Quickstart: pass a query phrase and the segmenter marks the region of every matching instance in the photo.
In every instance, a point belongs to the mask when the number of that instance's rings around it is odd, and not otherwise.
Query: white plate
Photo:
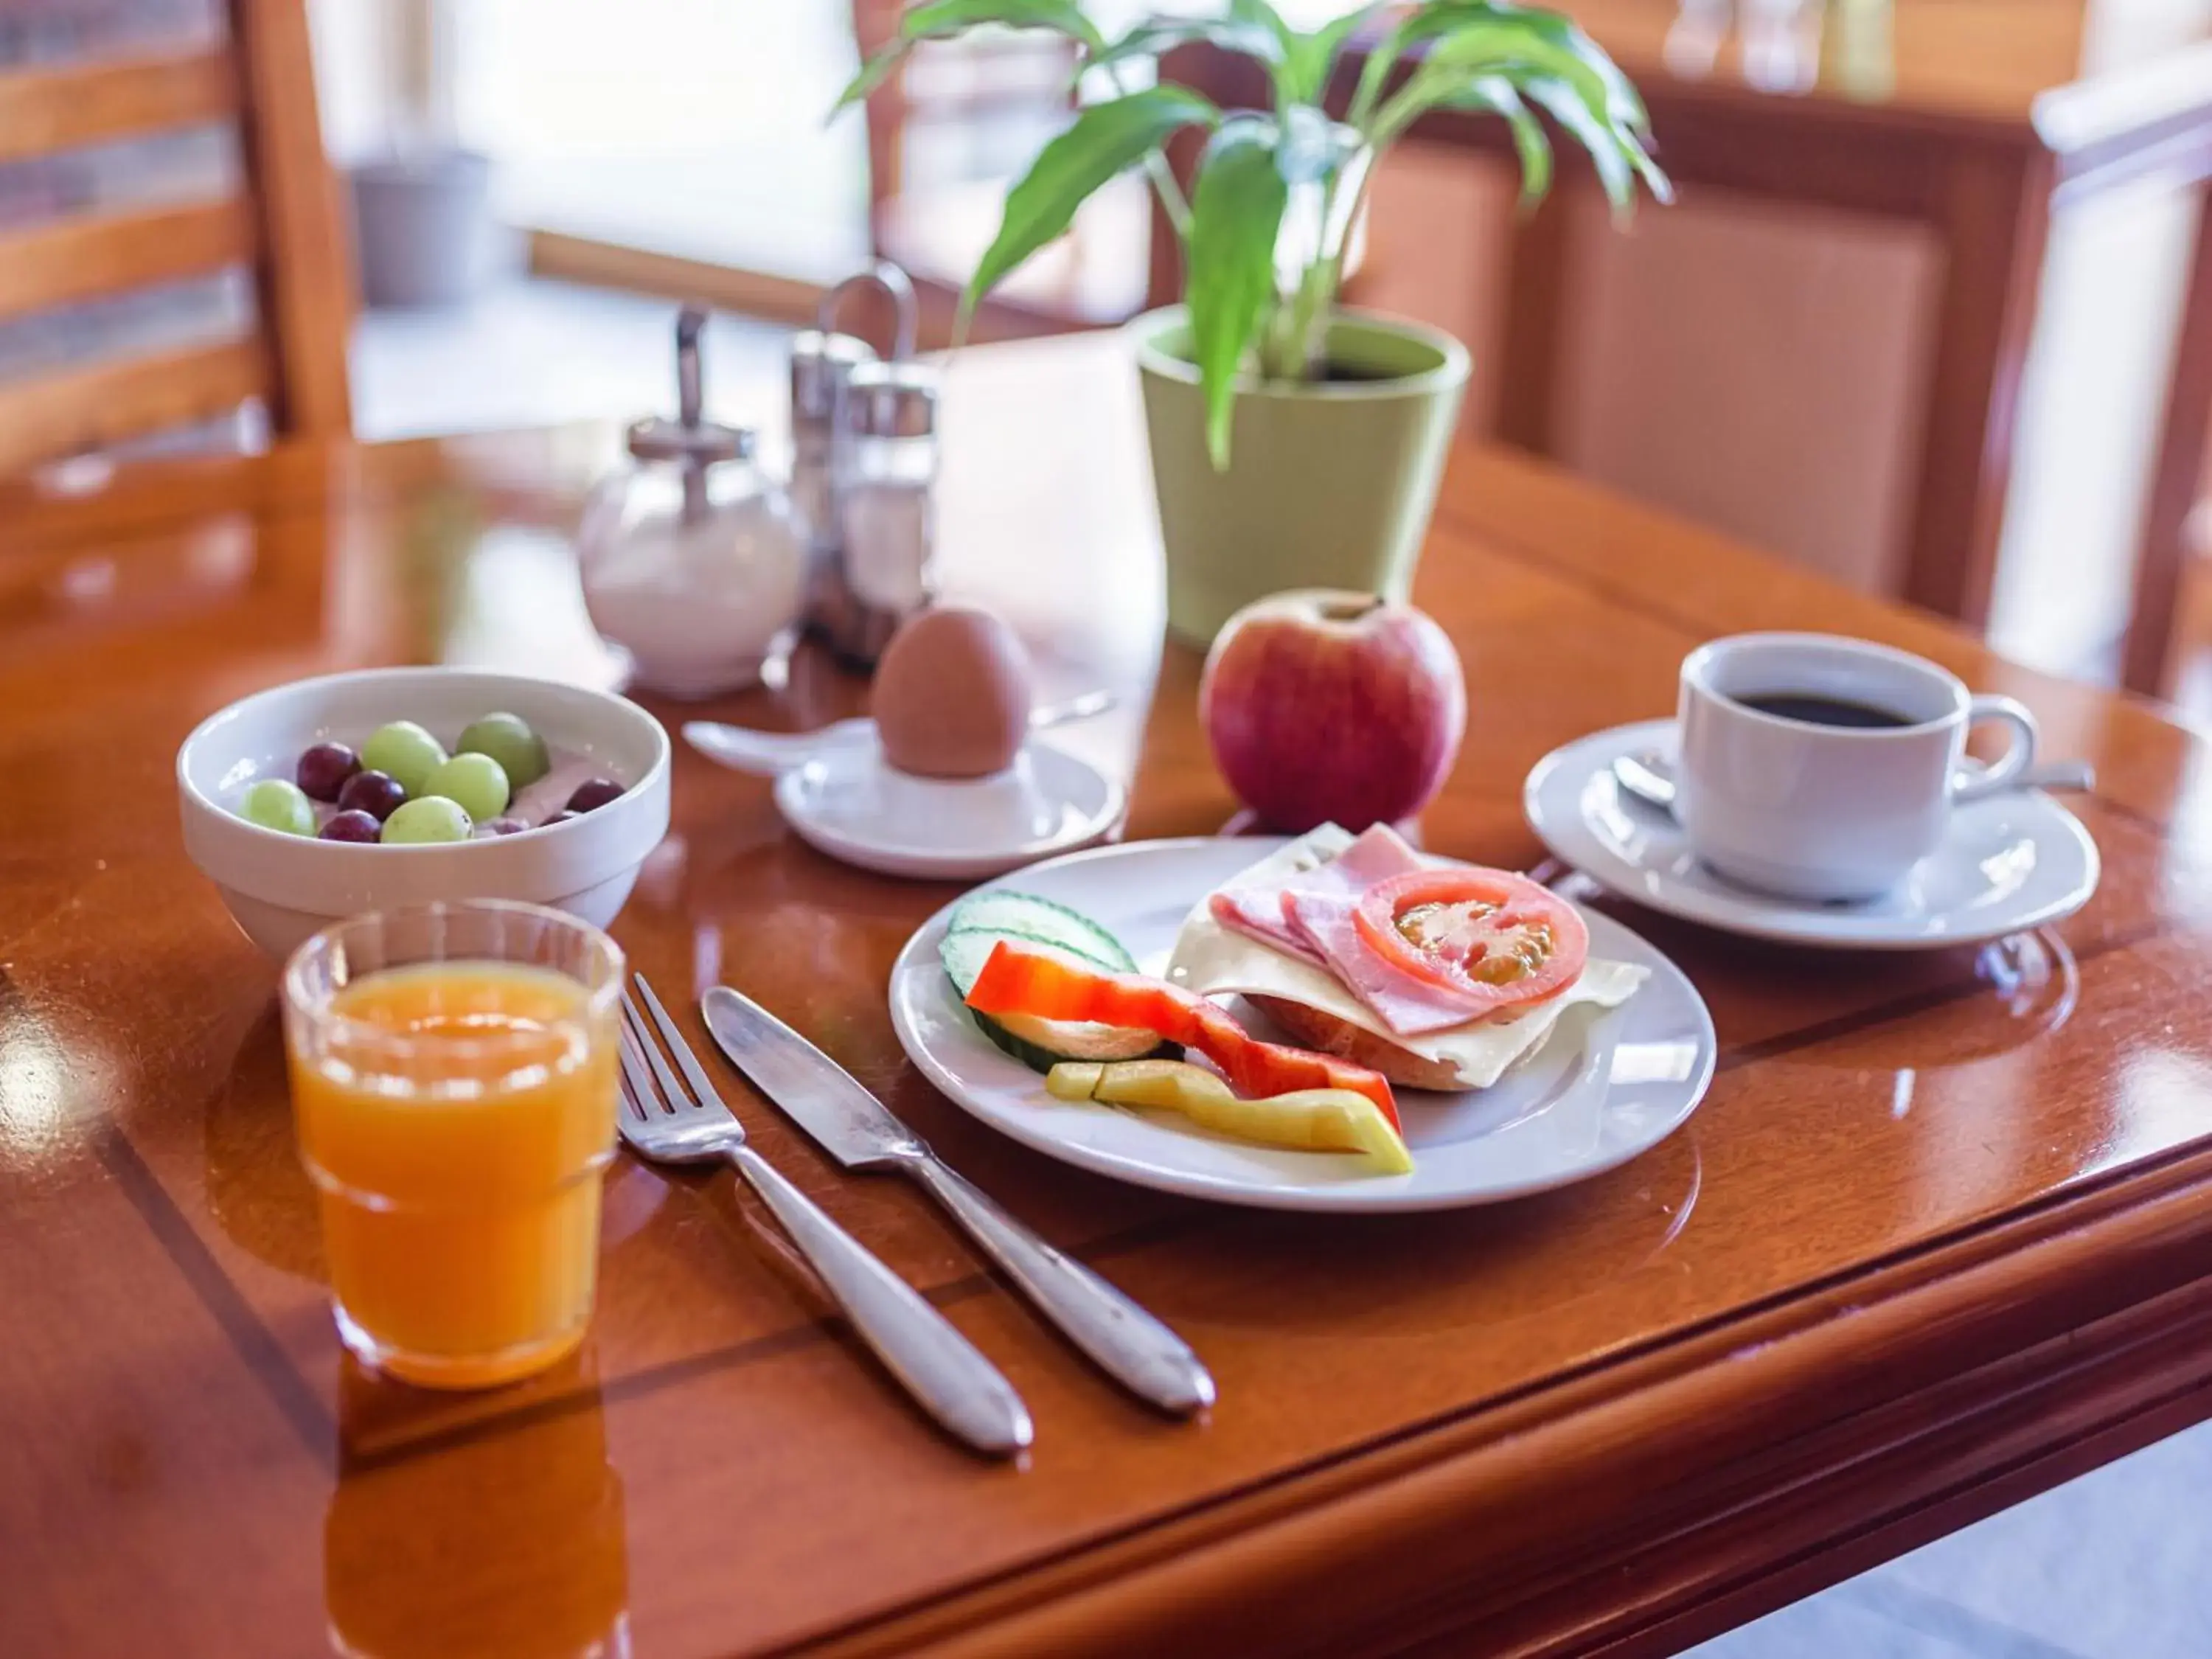
[[[1683,1122],[1705,1093],[1717,1053],[1711,1020],[1696,989],[1670,962],[1628,929],[1601,915],[1588,915],[1593,953],[1649,967],[1651,976],[1621,1009],[1569,1012],[1547,1045],[1491,1089],[1455,1094],[1397,1093],[1416,1169],[1410,1176],[1373,1176],[1357,1156],[1279,1151],[1212,1138],[1176,1120],[1050,1099],[1038,1074],[1000,1052],[977,1030],[938,959],[950,905],[910,939],[892,969],[889,1002],[904,1051],[942,1092],[980,1119],[1039,1152],[1096,1172],[1170,1192],[1263,1208],[1364,1212],[1444,1209],[1493,1202],[1569,1184],[1615,1167],[1654,1146]],[[1033,867],[1000,885],[1050,898],[1087,915],[1115,933],[1149,972],[1163,969],[1185,915],[1206,894],[1284,843],[1277,839],[1207,838],[1141,842],[1092,850]],[[1266,1030],[1248,1008],[1231,1003],[1259,1031]]]
[[[816,757],[778,776],[774,792],[781,811],[801,839],[831,857],[885,874],[922,879],[975,879],[996,875],[1097,841],[1116,830],[1127,811],[1125,790],[1088,762],[1039,741],[1030,741],[1009,770],[984,780],[928,780],[898,772],[884,763],[872,732],[853,741],[832,744]]]
[[[1674,817],[1620,790],[1611,774],[1612,761],[1627,752],[1674,753],[1676,722],[1662,719],[1602,731],[1554,751],[1533,769],[1524,789],[1524,805],[1530,824],[1555,856],[1624,896],[1684,920],[1762,939],[1814,946],[1872,950],[1915,950],[1978,943],[2045,925],[2075,913],[2094,895],[2101,871],[2098,851],[2086,828],[2065,808],[2041,792],[2023,790],[1956,808],[1946,843],[1892,892],[1877,900],[1823,904],[1768,896],[1733,884],[1698,862]]]

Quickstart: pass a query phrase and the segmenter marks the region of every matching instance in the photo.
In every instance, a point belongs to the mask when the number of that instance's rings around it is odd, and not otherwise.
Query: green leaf
[[[1257,58],[1273,67],[1282,61],[1281,46],[1274,33],[1256,21],[1229,19],[1183,19],[1154,18],[1139,22],[1118,39],[1095,52],[1084,65],[1085,71],[1135,58],[1156,58],[1185,44],[1205,40],[1222,50]]]
[[[1501,76],[1481,77],[1445,101],[1453,108],[1490,110],[1506,118],[1516,149],[1522,177],[1521,202],[1525,209],[1541,200],[1550,187],[1553,162],[1550,142],[1541,125],[1510,82]]]
[[[1633,207],[1637,173],[1630,160],[1620,131],[1607,123],[1601,114],[1592,112],[1583,96],[1567,82],[1546,77],[1531,77],[1522,87],[1527,97],[1547,111],[1589,154],[1605,192],[1617,214]]]
[[[1639,176],[1662,201],[1672,200],[1672,186],[1644,148],[1644,103],[1610,58],[1575,25],[1550,13],[1480,0],[1433,0],[1393,31],[1387,52],[1428,43],[1405,85],[1366,123],[1375,143],[1389,143],[1430,108],[1490,108],[1507,118],[1522,159],[1522,202],[1536,200],[1551,180],[1551,148],[1534,127],[1524,99],[1536,102],[1588,153],[1617,213],[1632,205]],[[1363,76],[1363,96],[1381,82]],[[1518,94],[1515,100],[1501,100],[1500,85]]]
[[[840,94],[830,112],[831,117],[866,97],[883,83],[913,46],[923,40],[952,37],[980,25],[995,24],[1011,27],[1049,29],[1080,42],[1087,51],[1097,51],[1104,45],[1103,37],[1076,0],[924,0],[900,15],[898,40],[872,56]]]
[[[1472,24],[1504,23],[1526,29],[1554,48],[1574,55],[1604,88],[1606,108],[1612,118],[1649,135],[1649,115],[1633,84],[1597,44],[1572,20],[1552,11],[1510,3],[1504,0],[1432,0],[1406,19],[1395,33],[1389,49],[1393,58],[1422,42],[1450,35]]]
[[[910,7],[900,18],[900,37],[909,43],[957,33],[980,24],[1000,24],[1009,27],[1048,28],[1078,40],[1094,50],[1103,44],[1103,38],[1077,0],[927,0]]]
[[[1270,0],[1229,0],[1228,15],[1231,20],[1243,23],[1254,23],[1267,28],[1279,41],[1287,44],[1296,34]]]
[[[1200,376],[1209,453],[1217,471],[1228,465],[1237,376],[1275,294],[1274,251],[1289,193],[1274,154],[1278,128],[1265,117],[1245,116],[1226,121],[1211,141],[1199,167],[1193,195],[1193,226],[1188,245],[1186,295],[1191,319],[1194,358]]]
[[[1437,40],[1407,82],[1384,106],[1377,118],[1378,136],[1395,137],[1418,114],[1456,98],[1474,80],[1502,75],[1518,82],[1534,73],[1562,79],[1604,109],[1606,92],[1601,79],[1571,51],[1559,46],[1513,21],[1468,23],[1453,33]]]
[[[1320,103],[1335,60],[1343,46],[1358,28],[1374,20],[1381,10],[1379,5],[1368,5],[1344,15],[1296,39],[1288,54],[1287,77],[1296,100]]]
[[[1008,191],[999,232],[961,296],[960,323],[963,328],[981,296],[1030,255],[1066,231],[1082,201],[1186,125],[1218,126],[1220,112],[1204,96],[1181,86],[1162,85],[1084,107],[1072,125],[1046,145],[1025,175]]]
[[[842,89],[830,112],[828,118],[832,119],[848,107],[864,101],[888,80],[907,54],[908,48],[904,43],[896,43],[883,49],[866,60],[852,81]]]
[[[1230,0],[1229,15],[1233,21],[1248,26],[1256,26],[1268,33],[1273,42],[1273,51],[1267,59],[1274,94],[1279,106],[1285,106],[1296,100],[1297,94],[1289,76],[1288,66],[1300,38],[1297,30],[1290,26],[1270,0]]]

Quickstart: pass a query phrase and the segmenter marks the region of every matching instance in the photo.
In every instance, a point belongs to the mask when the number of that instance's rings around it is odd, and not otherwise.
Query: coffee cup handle
[[[2004,754],[1977,775],[1962,775],[1954,781],[1952,797],[1954,803],[1963,804],[2012,790],[2033,762],[2039,733],[2034,717],[2023,705],[2010,697],[1987,695],[1972,697],[1968,712],[1968,727],[1996,720],[2011,727],[2014,738]]]

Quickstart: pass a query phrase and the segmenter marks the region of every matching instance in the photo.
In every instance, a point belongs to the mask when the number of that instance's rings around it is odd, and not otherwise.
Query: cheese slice
[[[1487,1087],[1540,1048],[1568,1010],[1576,1006],[1614,1007],[1626,1001],[1649,975],[1643,966],[1591,959],[1574,984],[1538,1006],[1496,1012],[1460,1025],[1419,1036],[1403,1036],[1391,1030],[1361,1000],[1325,970],[1274,950],[1217,922],[1203,898],[1184,922],[1164,975],[1172,982],[1204,995],[1250,994],[1277,997],[1306,1006],[1374,1034],[1425,1060],[1452,1066],[1463,1088]],[[1295,874],[1340,849],[1348,838],[1332,824],[1273,854],[1237,878],[1237,882]]]

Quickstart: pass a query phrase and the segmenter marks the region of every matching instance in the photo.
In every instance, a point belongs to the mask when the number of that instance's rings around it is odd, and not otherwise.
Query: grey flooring
[[[2204,1659],[2212,1655],[2212,1423],[2184,1432],[1692,1650],[1698,1659]]]
[[[2212,1659],[2212,1424],[2172,1438],[1692,1650],[1695,1659]],[[354,346],[356,427],[366,438],[382,439],[668,412],[673,398],[672,304],[538,281],[507,283],[461,311],[364,314]],[[718,316],[707,336],[710,411],[738,423],[763,419],[785,394],[785,330],[750,319]]]

